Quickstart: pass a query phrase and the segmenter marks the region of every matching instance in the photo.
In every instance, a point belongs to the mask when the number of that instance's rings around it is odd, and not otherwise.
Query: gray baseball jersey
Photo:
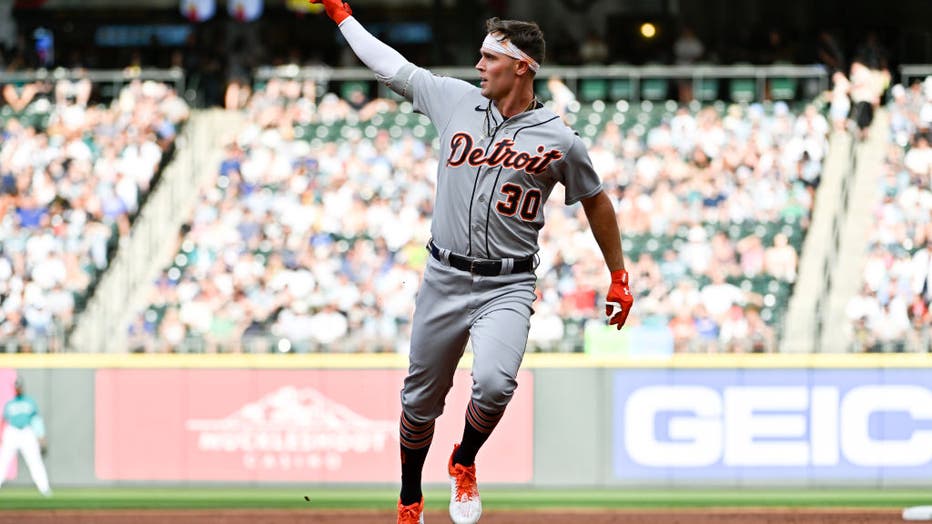
[[[439,131],[440,144],[436,200],[432,225],[433,243],[444,252],[484,259],[523,259],[538,252],[538,234],[544,223],[544,205],[556,183],[564,183],[567,205],[596,194],[603,189],[581,140],[553,112],[541,107],[504,119],[492,102],[476,87],[464,81],[435,75],[407,63],[392,79],[383,79],[392,89],[414,103],[415,110],[428,116]],[[454,373],[468,339],[473,340],[473,402],[488,414],[503,412],[517,385],[516,378],[525,350],[535,294],[536,275],[529,271],[483,276],[455,268],[430,257],[417,297],[412,329],[409,372],[400,397],[406,415],[421,424],[440,416]]]
[[[413,102],[415,110],[429,117],[437,129],[440,139],[436,202],[432,225],[432,236],[437,245],[458,254],[491,259],[527,256],[538,252],[538,234],[544,223],[544,204],[556,183],[564,183],[567,205],[598,193],[602,187],[583,143],[552,111],[544,108],[524,112],[505,120],[491,101],[483,96],[477,87],[461,80],[433,75],[426,70],[407,63],[388,84],[392,89]]]

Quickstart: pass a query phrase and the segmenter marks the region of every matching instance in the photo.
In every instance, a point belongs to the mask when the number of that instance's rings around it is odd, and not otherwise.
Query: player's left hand
[[[38,443],[40,448],[40,453],[44,455],[47,451],[48,447],[48,443],[47,438],[43,437],[38,439]]]
[[[348,17],[352,15],[352,10],[348,3],[341,0],[309,0],[311,4],[322,4],[324,7],[328,16],[338,25],[344,21]]]
[[[626,270],[622,269],[611,272],[611,284],[606,299],[606,314],[609,318],[609,325],[616,325],[619,331],[624,324],[632,307],[634,300],[629,288],[628,281],[628,274]]]

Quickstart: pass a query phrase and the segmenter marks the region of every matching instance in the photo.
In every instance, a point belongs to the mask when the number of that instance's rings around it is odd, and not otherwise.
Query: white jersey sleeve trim
[[[369,33],[354,17],[348,16],[339,26],[341,32],[359,59],[381,79],[390,79],[408,62],[401,54]]]

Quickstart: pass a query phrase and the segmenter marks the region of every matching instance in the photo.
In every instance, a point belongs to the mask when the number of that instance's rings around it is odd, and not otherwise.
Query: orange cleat
[[[424,500],[422,496],[421,501],[407,506],[402,505],[400,498],[397,506],[398,514],[397,524],[424,524],[423,510],[424,506]]]

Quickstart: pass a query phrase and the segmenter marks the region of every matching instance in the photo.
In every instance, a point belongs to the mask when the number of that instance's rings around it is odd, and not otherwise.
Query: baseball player
[[[451,487],[450,516],[455,524],[476,523],[482,512],[476,477],[475,455],[497,425],[517,385],[516,377],[524,354],[535,292],[538,234],[544,223],[543,206],[557,182],[564,185],[566,205],[581,202],[611,275],[606,308],[610,324],[622,327],[633,303],[624,266],[619,231],[611,201],[605,194],[581,140],[533,96],[533,81],[543,59],[545,43],[539,27],[533,23],[490,18],[476,67],[480,76],[480,88],[458,79],[439,77],[406,61],[400,54],[368,33],[352,15],[349,4],[340,0],[310,0],[322,4],[358,57],[390,88],[413,103],[415,110],[430,117],[440,136],[440,162],[428,262],[417,298],[413,321],[409,373],[402,388],[400,427],[402,486],[398,506],[398,524],[423,523],[421,471],[457,365],[470,338],[474,355],[472,397],[467,407],[462,441],[454,447],[448,465]]]
[[[18,377],[14,382],[15,396],[4,405],[2,418],[5,423],[0,444],[0,485],[2,485],[5,475],[16,452],[21,452],[35,484],[42,495],[51,496],[51,491],[45,466],[40,452],[45,446],[45,426],[39,413],[37,405],[33,398],[24,394],[22,378]]]

